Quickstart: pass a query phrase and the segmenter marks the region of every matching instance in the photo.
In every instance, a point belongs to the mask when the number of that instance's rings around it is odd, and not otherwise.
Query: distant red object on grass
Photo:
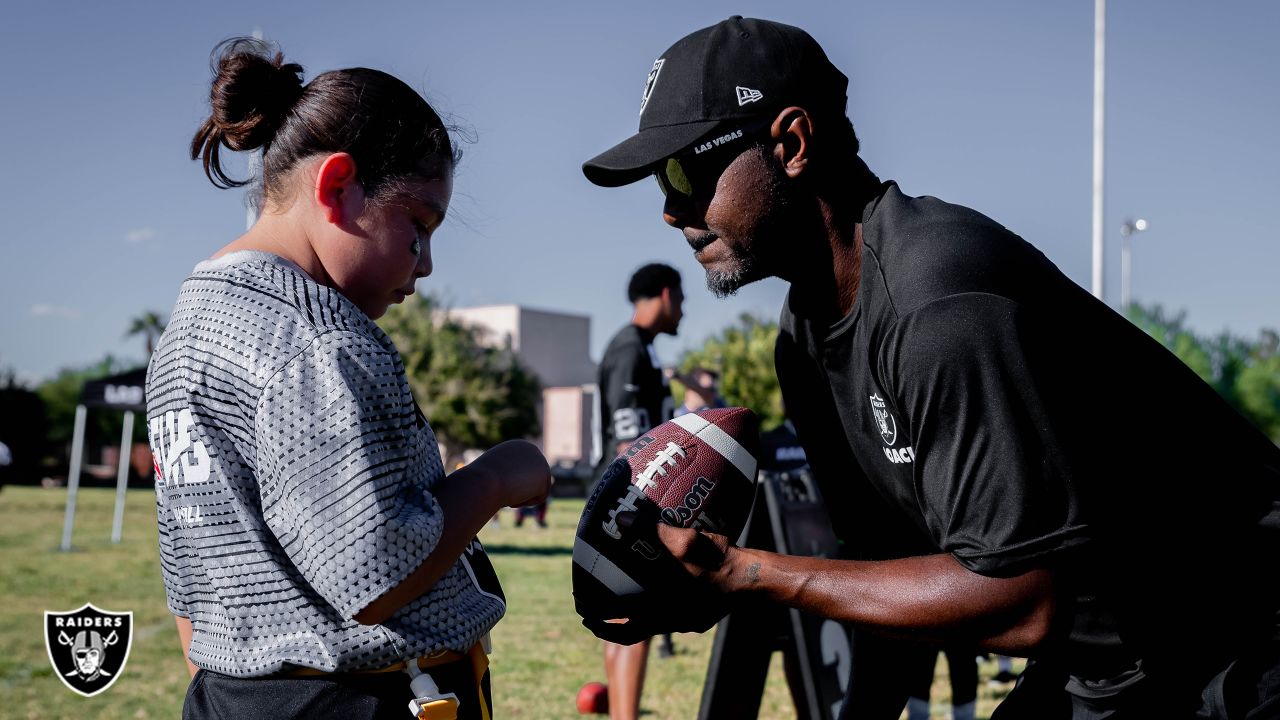
[[[580,714],[605,714],[609,713],[608,704],[608,693],[607,686],[599,682],[588,682],[579,690],[576,701],[577,708]]]

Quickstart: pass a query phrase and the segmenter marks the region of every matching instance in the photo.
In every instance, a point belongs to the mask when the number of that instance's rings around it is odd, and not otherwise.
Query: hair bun
[[[240,151],[254,149],[268,144],[303,91],[302,66],[295,63],[285,63],[281,52],[272,53],[269,44],[253,38],[237,38],[225,42],[215,50],[214,70],[215,76],[211,89],[212,124],[221,136],[221,141],[230,149]]]
[[[448,131],[438,114],[415,89],[383,71],[357,67],[320,73],[303,86],[301,66],[285,62],[278,48],[248,37],[224,41],[214,50],[212,64],[214,78],[210,92],[211,115],[205,118],[191,142],[191,159],[202,161],[205,174],[217,188],[243,187],[261,178],[261,194],[253,193],[252,201],[278,199],[291,170],[305,159],[321,154],[344,152],[354,158],[366,200],[377,205],[403,191],[402,182],[407,179],[442,179],[459,160]],[[243,180],[229,177],[221,161],[222,152],[252,150],[263,147],[260,163],[250,163],[250,176]]]

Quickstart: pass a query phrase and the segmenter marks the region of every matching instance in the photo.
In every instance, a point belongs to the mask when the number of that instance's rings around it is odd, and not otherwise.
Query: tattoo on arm
[[[760,578],[760,562],[755,562],[748,566],[746,573],[748,581],[753,584],[759,582]]]

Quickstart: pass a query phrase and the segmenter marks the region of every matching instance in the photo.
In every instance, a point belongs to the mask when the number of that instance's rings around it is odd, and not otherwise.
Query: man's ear
[[[356,164],[350,153],[340,152],[329,155],[322,161],[315,182],[315,199],[318,205],[324,209],[326,220],[334,224],[340,224],[351,219],[345,216],[350,206],[352,192],[358,189],[358,184]]]
[[[783,165],[783,169],[789,177],[796,178],[804,172],[811,159],[813,128],[812,118],[806,110],[796,105],[784,109],[780,112],[771,127],[771,135],[778,143],[775,153]]]

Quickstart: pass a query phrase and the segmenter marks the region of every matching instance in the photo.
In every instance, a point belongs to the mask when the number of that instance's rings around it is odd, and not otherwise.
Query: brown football
[[[692,593],[692,588],[680,579],[685,573],[659,543],[654,532],[656,521],[721,534],[735,541],[744,528],[756,494],[758,436],[757,417],[743,406],[703,410],[677,417],[646,432],[612,463],[589,497],[580,520],[573,551],[573,582],[576,608],[589,626],[597,620],[636,616],[638,607],[662,607],[662,597]],[[620,526],[616,516],[623,512],[634,512],[637,520],[629,527]],[[663,626],[659,617],[648,624]]]

